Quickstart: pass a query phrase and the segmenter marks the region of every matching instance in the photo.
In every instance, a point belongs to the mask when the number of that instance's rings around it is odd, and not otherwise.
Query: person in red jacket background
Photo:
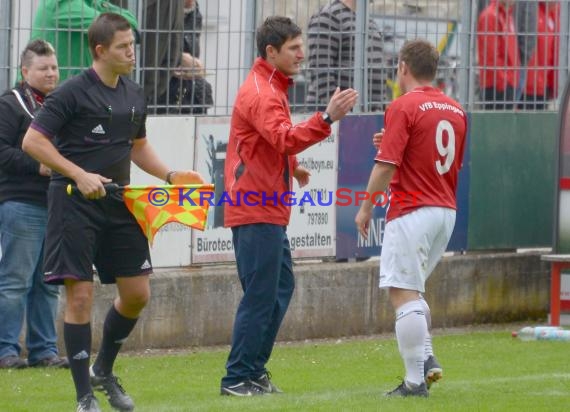
[[[519,106],[524,109],[535,109],[542,110],[547,107],[547,100],[556,98],[558,85],[558,73],[557,69],[559,62],[560,7],[559,2],[545,1],[538,2],[537,23],[537,39],[535,49],[529,60],[527,67],[527,75],[523,98],[523,103]]]
[[[478,20],[477,31],[478,64],[480,68],[480,76],[479,80],[485,109],[513,109],[515,94],[519,80],[520,57],[512,7],[514,0],[491,0],[491,2],[481,13]]]
[[[224,205],[224,225],[231,228],[239,278],[244,294],[237,310],[233,331],[231,351],[226,365],[227,373],[221,382],[221,395],[248,396],[280,392],[270,380],[265,366],[271,354],[277,333],[287,310],[294,288],[291,254],[286,229],[291,215],[291,203],[285,194],[292,191],[292,177],[296,178],[301,186],[308,183],[310,172],[298,165],[295,155],[330,136],[332,122],[342,119],[357,101],[357,92],[351,88],[341,91],[337,88],[324,112],[317,112],[307,120],[296,125],[292,124],[288,102],[287,91],[292,81],[290,77],[299,73],[304,55],[301,29],[287,17],[274,16],[267,18],[257,31],[256,38],[259,55],[237,95],[232,113],[230,133],[225,162],[225,189],[231,201]]]

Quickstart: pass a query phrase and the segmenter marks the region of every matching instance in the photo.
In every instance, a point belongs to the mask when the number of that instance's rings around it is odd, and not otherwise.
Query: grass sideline
[[[570,400],[570,381],[569,342],[524,342],[511,338],[509,329],[503,331],[473,332],[434,336],[434,347],[444,370],[444,379],[432,387],[429,399],[385,399],[382,394],[398,385],[403,375],[403,368],[393,336],[373,339],[328,341],[299,344],[281,344],[276,347],[269,366],[275,383],[287,393],[245,399],[219,396],[219,381],[224,372],[227,349],[192,351],[163,355],[126,354],[117,360],[116,371],[128,393],[134,398],[137,412],[244,411],[407,411],[567,411]],[[69,371],[37,369],[0,370],[0,410],[13,412],[74,411],[73,388]],[[97,396],[104,411],[112,411],[101,393]]]

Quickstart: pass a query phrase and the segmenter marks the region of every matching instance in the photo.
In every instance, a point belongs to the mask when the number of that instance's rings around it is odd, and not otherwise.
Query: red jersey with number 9
[[[390,202],[386,217],[387,222],[425,206],[435,206],[456,209],[456,193],[459,169],[462,165],[467,129],[467,115],[459,104],[436,88],[430,87],[419,87],[393,101],[385,113],[385,131],[375,161],[390,163],[396,165],[397,169],[390,183]]]

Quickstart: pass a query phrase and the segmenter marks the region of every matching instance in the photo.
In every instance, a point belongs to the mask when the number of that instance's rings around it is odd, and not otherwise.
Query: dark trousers
[[[265,366],[271,354],[277,334],[290,302],[294,288],[294,279],[290,247],[285,226],[261,223],[245,225],[232,228],[233,240],[239,278],[244,294],[238,307],[235,319],[232,340],[232,346],[226,366],[227,374],[222,380],[222,386],[230,386],[248,379],[256,379],[266,372]]]
[[[544,110],[548,108],[548,100],[546,96],[542,95],[530,95],[524,94],[522,97],[522,101],[518,107],[523,110]]]
[[[514,101],[516,92],[515,88],[507,85],[504,91],[499,91],[493,88],[489,88],[483,89],[483,100],[485,101],[484,108],[486,110],[511,110],[516,106]]]

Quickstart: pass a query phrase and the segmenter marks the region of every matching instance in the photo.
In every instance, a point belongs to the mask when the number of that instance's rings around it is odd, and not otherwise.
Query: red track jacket
[[[298,165],[295,155],[330,135],[331,129],[318,112],[302,123],[292,126],[287,94],[287,89],[293,81],[261,58],[257,58],[248,76],[238,92],[232,113],[230,135],[226,153],[224,182],[227,195],[231,201],[224,202],[224,227],[231,227],[255,223],[268,223],[280,225],[288,225],[292,208],[281,201],[283,193],[293,190],[292,182],[293,172]],[[286,204],[289,198],[284,198]]]
[[[478,20],[477,35],[478,63],[480,67],[480,88],[494,88],[498,91],[504,91],[507,85],[516,89],[518,87],[520,59],[517,37],[512,10],[512,8],[507,9],[503,4],[493,0],[481,13]]]
[[[543,96],[555,99],[558,85],[557,71],[559,62],[559,50],[560,20],[559,13],[560,9],[558,3],[549,3],[540,1],[538,6],[537,23],[537,40],[535,51],[529,60],[527,67],[527,73],[525,93],[529,95]]]

